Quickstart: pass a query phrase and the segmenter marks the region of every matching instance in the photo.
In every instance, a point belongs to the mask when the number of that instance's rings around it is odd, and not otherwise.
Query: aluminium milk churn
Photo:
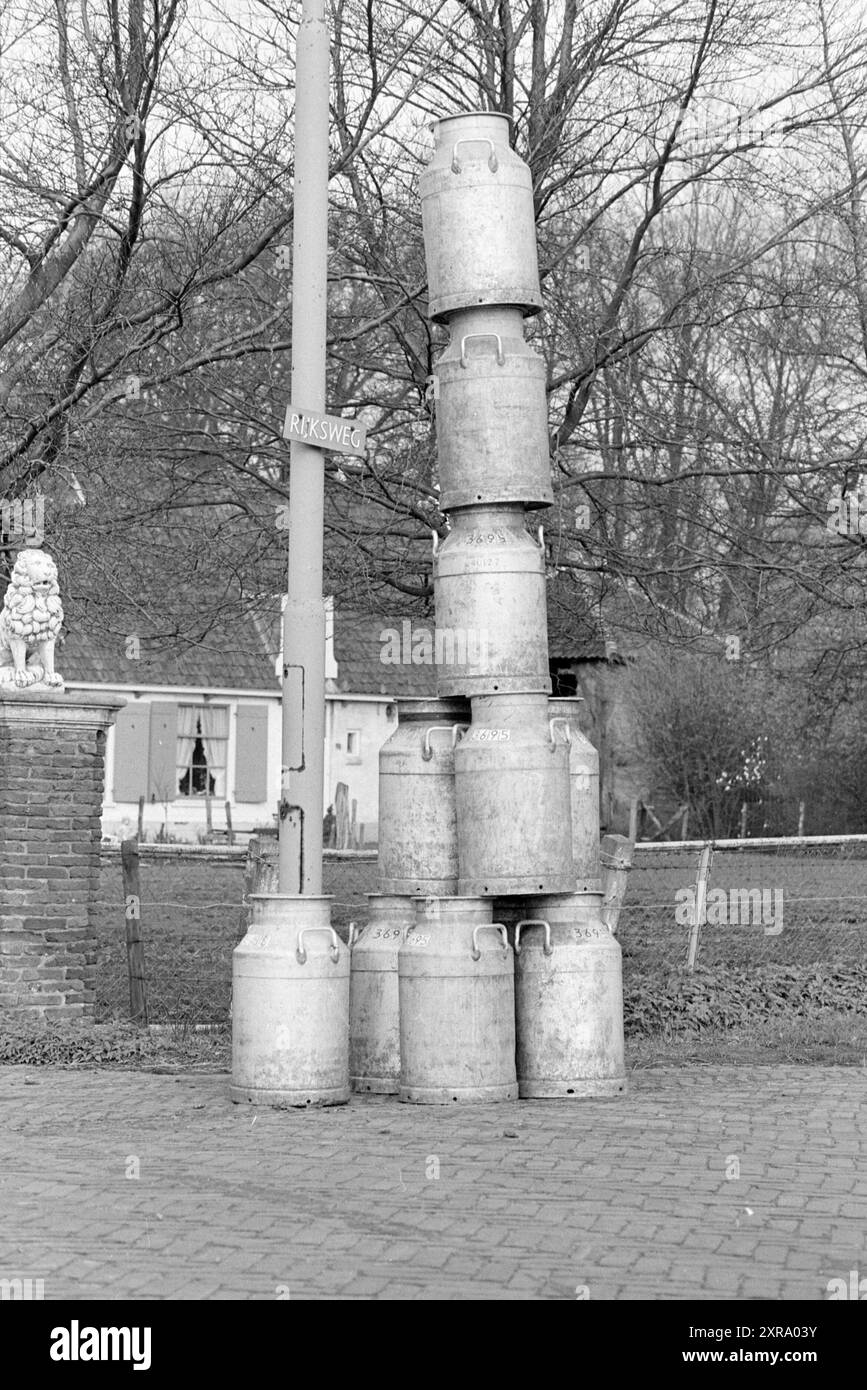
[[[573,848],[577,892],[601,892],[599,789],[599,756],[593,745],[580,729],[578,719],[578,707],[582,702],[581,697],[557,697],[549,700],[549,716],[563,722],[561,727],[568,727],[570,736],[570,771]]]
[[[460,874],[457,892],[468,895],[507,897],[513,894],[574,893],[575,879],[572,852],[569,758],[569,745],[561,728],[548,717],[548,700],[542,695],[527,693],[473,697],[471,726],[460,738],[454,755]]]
[[[454,897],[416,900],[416,922],[407,934],[398,956],[401,1056],[400,1101],[416,1103],[443,1104],[465,1101],[516,1100],[513,954],[502,926],[491,922],[491,902]]]
[[[504,114],[480,111],[452,116],[433,122],[434,152],[419,181],[429,292],[429,312],[433,321],[442,321],[454,310],[488,304],[518,305],[527,313],[537,312],[542,304],[538,267],[532,182],[529,166],[510,148],[510,120]]]
[[[369,921],[358,930],[351,929],[350,1017],[349,1035],[350,1084],[355,1091],[383,1094],[397,1093],[399,1086],[400,1060],[398,981],[398,951],[414,918],[414,899],[405,897],[369,894]]]
[[[331,897],[250,894],[250,928],[233,953],[233,1012],[231,1100],[280,1106],[343,1103],[349,1099],[348,1038],[350,953],[330,925]]]
[[[438,382],[436,413],[440,491],[439,506],[443,512],[474,505],[519,502],[528,507],[548,506],[553,502],[548,426],[545,363],[523,336],[523,317],[518,309],[499,307],[457,312],[450,318],[451,341],[433,369]]]
[[[624,1053],[621,948],[601,919],[602,894],[578,894],[567,897],[531,899],[526,917],[515,926],[517,1069],[521,1098],[614,1096],[626,1092]]]
[[[468,703],[461,699],[399,699],[398,704],[398,727],[379,752],[379,888],[386,895],[449,893],[456,889],[458,872],[454,785],[454,747],[457,727],[468,724]]]
[[[434,572],[437,631],[453,634],[456,660],[438,667],[438,689],[441,695],[468,695],[514,691],[551,692],[547,648],[547,602],[543,548],[524,529],[522,506],[514,504],[495,508],[474,507],[454,513],[451,531],[434,556]]]

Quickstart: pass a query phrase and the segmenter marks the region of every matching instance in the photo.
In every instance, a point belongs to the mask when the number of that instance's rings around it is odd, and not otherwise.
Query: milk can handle
[[[347,945],[350,951],[361,932],[354,921],[349,923]]]
[[[483,930],[495,930],[501,935],[503,943],[504,949],[508,951],[508,937],[505,925],[494,923],[489,924],[479,924],[473,930],[472,941],[473,945],[472,958],[475,962],[480,959],[481,953],[478,946],[478,933]]]
[[[457,723],[452,726],[452,746],[453,750],[457,746],[458,734],[467,732],[471,725],[468,724]]]
[[[422,752],[422,756],[423,760],[428,761],[432,758],[433,752],[430,742],[430,737],[432,733],[440,731],[447,732],[452,734],[452,747],[455,747],[455,731],[460,728],[469,726],[453,725],[435,725],[428,728],[425,733]]]
[[[495,338],[497,345],[497,365],[501,367],[505,365],[505,359],[502,346],[502,340],[500,335],[495,333],[488,333],[478,332],[464,335],[461,339],[461,345],[460,364],[462,368],[467,368],[466,348],[466,344],[470,339],[489,338]]]
[[[564,716],[554,716],[549,721],[549,733],[552,744],[556,742],[554,735],[554,726],[561,723],[564,727],[565,739],[566,744],[570,746],[572,741],[571,735],[571,731],[568,718]]]
[[[438,552],[440,543],[440,539],[439,532],[435,529],[431,529],[432,541],[432,550],[433,556],[436,556]]]
[[[309,927],[298,931],[298,945],[296,951],[297,962],[302,965],[306,963],[307,955],[303,942],[305,934],[328,932],[332,941],[330,955],[333,963],[338,963],[340,942],[335,930],[330,927]]]
[[[542,952],[547,956],[553,955],[553,949],[551,942],[550,924],[545,919],[527,919],[518,923],[515,928],[515,937],[514,950],[516,955],[520,954],[520,935],[522,930],[531,927],[540,926],[544,928],[545,938]]]
[[[458,175],[461,171],[461,165],[457,157],[458,146],[463,143],[486,143],[489,147],[488,165],[491,171],[495,173],[498,169],[498,163],[493,140],[487,137],[462,137],[454,143],[451,165],[452,172]]]
[[[537,539],[540,550],[544,553],[545,548],[544,529],[543,525],[539,524],[537,531]]]

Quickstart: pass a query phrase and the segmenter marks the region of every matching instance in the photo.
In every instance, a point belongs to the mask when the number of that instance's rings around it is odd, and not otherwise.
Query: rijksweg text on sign
[[[287,407],[283,432],[284,438],[309,444],[327,451],[363,457],[366,451],[366,429],[356,421],[319,414],[297,408],[290,403]]]

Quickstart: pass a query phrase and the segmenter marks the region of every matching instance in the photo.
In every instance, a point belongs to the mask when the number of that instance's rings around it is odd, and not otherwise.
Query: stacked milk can
[[[435,153],[420,182],[431,319],[449,328],[449,342],[434,369],[440,501],[451,528],[434,555],[439,699],[399,701],[399,725],[380,758],[380,894],[372,896],[370,920],[353,942],[349,1067],[356,1090],[399,1091],[402,1101],[427,1102],[616,1094],[624,1090],[620,948],[600,917],[598,757],[577,726],[576,700],[550,699],[544,537],[528,528],[528,513],[552,504],[544,362],[524,338],[523,320],[541,308],[530,170],[509,145],[509,119],[494,112],[460,114],[434,123]]]

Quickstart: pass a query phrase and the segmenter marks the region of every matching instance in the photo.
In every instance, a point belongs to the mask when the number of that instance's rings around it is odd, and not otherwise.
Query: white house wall
[[[327,734],[330,726],[330,746],[326,754],[326,803],[334,803],[338,782],[347,785],[349,810],[353,799],[357,801],[356,824],[364,827],[364,839],[367,844],[376,843],[378,818],[378,750],[397,728],[396,708],[393,702],[377,699],[367,701],[335,698],[331,702],[331,718],[326,720]],[[360,740],[360,755],[354,756],[348,752],[348,736],[354,732]]]
[[[212,827],[221,832],[226,826],[224,802],[230,801],[233,829],[242,837],[257,829],[274,826],[280,794],[282,750],[282,710],[279,695],[163,687],[143,691],[120,687],[68,682],[69,689],[108,691],[126,700],[128,704],[161,702],[202,704],[206,702],[229,708],[229,723],[225,797],[212,798]],[[326,697],[326,781],[323,800],[323,813],[334,801],[339,781],[347,785],[349,803],[357,801],[356,819],[368,844],[376,844],[378,816],[378,756],[380,747],[396,728],[395,704],[384,697],[361,697],[330,695]],[[262,802],[235,802],[237,707],[262,706],[267,709],[267,797]],[[106,750],[106,780],[101,831],[105,837],[122,838],[137,833],[138,801],[116,800],[114,784],[115,754],[115,729],[108,731]],[[205,799],[178,797],[168,804],[167,833],[177,840],[194,843],[207,832]],[[154,840],[167,818],[163,802],[145,802],[143,822],[146,840]],[[348,736],[353,732],[360,741],[360,753],[356,756],[347,750]]]

